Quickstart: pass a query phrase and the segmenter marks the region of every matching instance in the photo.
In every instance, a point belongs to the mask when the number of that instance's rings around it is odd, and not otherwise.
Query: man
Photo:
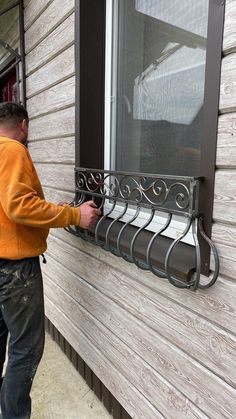
[[[8,364],[5,375],[1,380],[1,407],[3,419],[30,419],[31,407],[30,390],[36,370],[42,356],[44,344],[44,311],[42,278],[39,260],[39,256],[46,250],[46,241],[50,227],[64,227],[70,225],[79,225],[83,228],[90,228],[95,224],[100,213],[92,201],[86,202],[78,208],[74,208],[67,205],[56,205],[45,201],[42,189],[37,174],[26,146],[28,134],[28,115],[26,110],[19,104],[8,102],[0,104],[0,378],[2,373],[6,350],[7,337],[9,332]]]

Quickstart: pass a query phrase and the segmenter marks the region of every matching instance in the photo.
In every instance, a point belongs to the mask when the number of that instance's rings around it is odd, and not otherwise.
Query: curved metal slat
[[[201,270],[201,254],[199,242],[198,237],[198,221],[196,218],[192,223],[192,232],[195,246],[196,264],[196,269],[194,275],[193,273],[194,278],[193,279],[194,283],[193,286],[193,290],[195,290],[198,288],[200,280]]]
[[[219,275],[220,265],[218,252],[216,247],[212,241],[206,234],[203,227],[203,221],[201,217],[199,217],[198,222],[198,226],[200,234],[210,247],[214,258],[215,269],[213,275],[207,284],[201,284],[199,281],[199,288],[204,289],[211,287],[216,281]]]
[[[99,245],[105,249],[103,250],[107,250],[106,246],[102,243],[104,242],[99,242],[99,229],[104,220],[110,216],[114,210],[115,206],[116,206],[116,202],[117,201],[113,200],[112,206],[109,212],[101,217],[96,226],[95,231],[95,242],[98,246]]]
[[[180,236],[178,239],[174,240],[169,249],[166,255],[165,262],[165,270],[167,278],[170,283],[176,287],[181,288],[189,288],[195,283],[190,283],[186,284],[182,281],[175,277],[170,273],[170,262],[172,254],[174,250],[182,239],[186,236],[190,229],[192,222],[192,218],[189,218],[184,231]]]
[[[154,235],[150,241],[148,246],[146,254],[147,264],[151,272],[157,276],[161,277],[162,278],[166,278],[166,273],[161,271],[154,267],[152,263],[151,262],[151,252],[154,244],[156,240],[169,226],[171,222],[172,218],[172,214],[170,213],[169,212],[167,220],[164,226],[157,232]]]
[[[112,249],[109,243],[109,235],[112,229],[112,228],[116,222],[123,218],[127,211],[128,207],[128,203],[126,203],[123,210],[121,214],[112,221],[107,230],[106,235],[105,241],[106,243],[107,250],[110,250],[110,252],[117,256],[120,256],[119,252],[116,250]]]
[[[128,262],[133,263],[133,259],[129,256],[123,253],[123,252],[121,249],[121,238],[126,228],[130,225],[137,219],[141,209],[138,205],[136,211],[134,215],[121,229],[118,236],[117,241],[117,250],[119,254],[119,256],[123,258],[124,260]]]
[[[139,268],[143,270],[147,270],[149,269],[148,265],[144,262],[139,262],[136,258],[134,254],[134,246],[137,239],[141,232],[147,228],[152,221],[154,217],[155,213],[155,208],[152,207],[151,210],[150,216],[146,223],[141,227],[138,230],[135,234],[132,240],[131,245],[130,251],[131,255],[131,259],[135,265]]]

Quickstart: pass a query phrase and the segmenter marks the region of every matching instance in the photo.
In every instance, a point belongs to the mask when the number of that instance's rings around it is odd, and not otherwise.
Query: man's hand
[[[96,224],[101,213],[100,209],[98,209],[95,203],[91,200],[92,201],[88,201],[83,204],[79,206],[80,210],[80,227],[87,229],[91,228]]]

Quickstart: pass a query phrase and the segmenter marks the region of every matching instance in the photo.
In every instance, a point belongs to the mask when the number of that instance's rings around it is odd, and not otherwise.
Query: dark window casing
[[[105,10],[106,0],[83,0],[76,3],[76,21],[75,30],[76,48],[75,52],[76,66],[76,165],[85,165],[85,167],[94,167],[103,169],[104,161],[104,90],[105,76],[104,72],[105,64]]]

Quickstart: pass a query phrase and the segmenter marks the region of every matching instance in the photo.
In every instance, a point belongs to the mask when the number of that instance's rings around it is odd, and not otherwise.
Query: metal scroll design
[[[84,230],[77,226],[71,226],[65,229],[71,233],[102,248],[127,261],[134,264],[140,269],[149,271],[161,278],[167,279],[169,283],[179,288],[186,288],[195,290],[199,288],[203,289],[208,288],[215,283],[219,274],[219,258],[217,250],[214,244],[204,231],[203,224],[203,219],[198,210],[199,186],[202,179],[194,177],[181,177],[109,171],[80,168],[75,168],[75,197],[72,205],[79,206],[88,199],[92,199],[102,209],[102,214],[93,232]],[[187,283],[173,273],[172,264],[173,256],[181,243],[185,241],[189,236],[195,253],[195,269]],[[153,258],[153,247],[158,244],[158,239],[163,236],[168,235],[176,215],[181,217],[181,222],[184,227],[177,238],[173,238],[165,254],[163,266],[161,269],[156,267]],[[210,248],[214,264],[214,270],[209,277],[202,282],[201,269],[201,249],[199,239],[205,240]],[[156,230],[147,243],[145,254],[139,257],[136,251],[136,244],[141,238],[144,231],[148,229],[153,231],[155,225]],[[124,237],[130,226],[135,226],[135,232],[132,237],[127,250],[124,246]],[[162,223],[153,224],[153,220],[162,214]],[[119,222],[119,228],[115,238],[113,228]]]

